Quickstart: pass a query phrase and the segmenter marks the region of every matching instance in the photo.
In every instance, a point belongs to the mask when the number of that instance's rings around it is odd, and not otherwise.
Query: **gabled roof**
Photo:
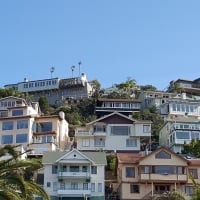
[[[42,162],[44,164],[53,164],[60,161],[61,160],[66,157],[70,154],[76,152],[80,154],[81,156],[94,164],[99,165],[107,165],[106,154],[105,152],[95,152],[97,151],[91,152],[83,152],[76,150],[78,149],[74,149],[70,151],[56,151],[52,152],[48,151],[49,152],[44,152]]]
[[[189,161],[183,157],[181,155],[177,154],[168,148],[164,147],[161,147],[157,149],[148,154],[149,155],[138,153],[117,153],[118,162],[120,163],[127,164],[131,164],[138,163],[143,160],[154,154],[155,154],[161,151],[162,150],[163,150],[179,158],[184,161],[184,162],[189,164],[191,162]]]
[[[116,112],[113,112],[109,114],[99,118],[91,122],[87,123],[87,125],[90,125],[100,121],[104,119],[108,118],[112,116],[117,115],[121,117],[129,120],[133,122],[134,122],[138,121],[134,119],[120,113],[115,111]]]
[[[162,146],[161,147],[153,151],[144,157],[139,160],[141,161],[152,155],[157,153],[161,151],[162,150],[163,150],[169,153],[170,154],[171,154],[179,158],[184,161],[184,162],[189,163],[189,161],[180,155],[176,153],[170,149],[166,147]]]

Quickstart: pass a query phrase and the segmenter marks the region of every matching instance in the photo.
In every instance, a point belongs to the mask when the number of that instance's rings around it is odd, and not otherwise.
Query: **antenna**
[[[55,67],[52,66],[50,69],[51,77],[52,80],[52,74],[55,70]]]

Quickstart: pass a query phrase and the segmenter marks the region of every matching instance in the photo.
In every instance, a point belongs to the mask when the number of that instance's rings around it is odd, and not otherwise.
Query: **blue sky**
[[[67,78],[72,76],[71,66],[76,65],[74,76],[78,76],[78,61],[82,62],[80,70],[86,74],[88,80],[98,80],[102,87],[109,87],[116,83],[121,83],[125,81],[129,78],[135,79],[138,85],[145,85],[150,84],[156,87],[160,90],[165,90],[168,86],[171,80],[183,79],[192,80],[199,78],[200,60],[200,0],[83,0],[8,0],[4,1],[0,1],[0,63],[1,67],[0,80],[0,88],[7,84],[21,82],[26,77],[30,80],[39,80],[51,77],[50,67],[56,67],[52,77]]]

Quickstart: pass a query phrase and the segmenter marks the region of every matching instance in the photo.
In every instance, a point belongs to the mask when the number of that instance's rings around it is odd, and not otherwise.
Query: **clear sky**
[[[51,77],[50,67],[56,67],[52,77],[67,78],[72,77],[71,65],[76,65],[73,75],[78,76],[79,71],[78,62],[81,61],[80,71],[86,73],[88,81],[97,79],[103,87],[109,87],[116,83],[121,83],[125,81],[129,78],[135,79],[138,85],[145,85],[149,84],[154,86],[161,90],[165,90],[168,86],[171,80],[183,79],[192,80],[199,78],[200,74],[200,0],[1,0],[0,5],[0,87],[2,88],[7,84],[21,82],[26,77],[30,80],[39,80]]]

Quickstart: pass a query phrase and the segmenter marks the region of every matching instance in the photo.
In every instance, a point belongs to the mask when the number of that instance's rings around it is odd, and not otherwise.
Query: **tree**
[[[39,99],[39,104],[40,108],[43,113],[47,113],[47,112],[49,108],[49,104],[48,100],[45,96],[41,96]]]
[[[156,108],[155,106],[151,106],[153,107],[149,109],[146,109],[142,111],[139,113],[133,113],[133,115],[132,115],[134,119],[143,120],[148,120],[152,121],[152,125],[151,129],[152,133],[151,136],[152,134],[152,142],[158,143],[159,130],[163,124],[164,122],[163,118],[158,114],[156,112]]]
[[[200,140],[196,140],[194,139],[190,142],[192,143],[187,144],[186,141],[183,146],[183,150],[182,153],[188,154],[192,154],[192,155],[197,157],[200,158]]]
[[[179,191],[173,191],[171,192],[167,192],[163,194],[159,197],[158,197],[154,200],[188,200],[189,198],[190,197],[186,196],[186,194],[178,192]]]
[[[140,89],[144,91],[155,91],[158,89],[154,86],[150,85],[143,85],[145,86],[140,86]]]
[[[24,174],[27,172],[25,171],[30,169],[35,171],[36,170],[42,167],[41,161],[36,159],[29,159],[23,160],[19,159],[21,154],[20,154],[16,151],[14,146],[7,145],[7,146],[2,147],[0,150],[0,199],[9,200],[34,200],[34,195],[37,195],[43,198],[43,200],[50,200],[49,196],[47,194],[42,187],[41,187],[34,182],[29,178],[29,179],[24,178]]]

